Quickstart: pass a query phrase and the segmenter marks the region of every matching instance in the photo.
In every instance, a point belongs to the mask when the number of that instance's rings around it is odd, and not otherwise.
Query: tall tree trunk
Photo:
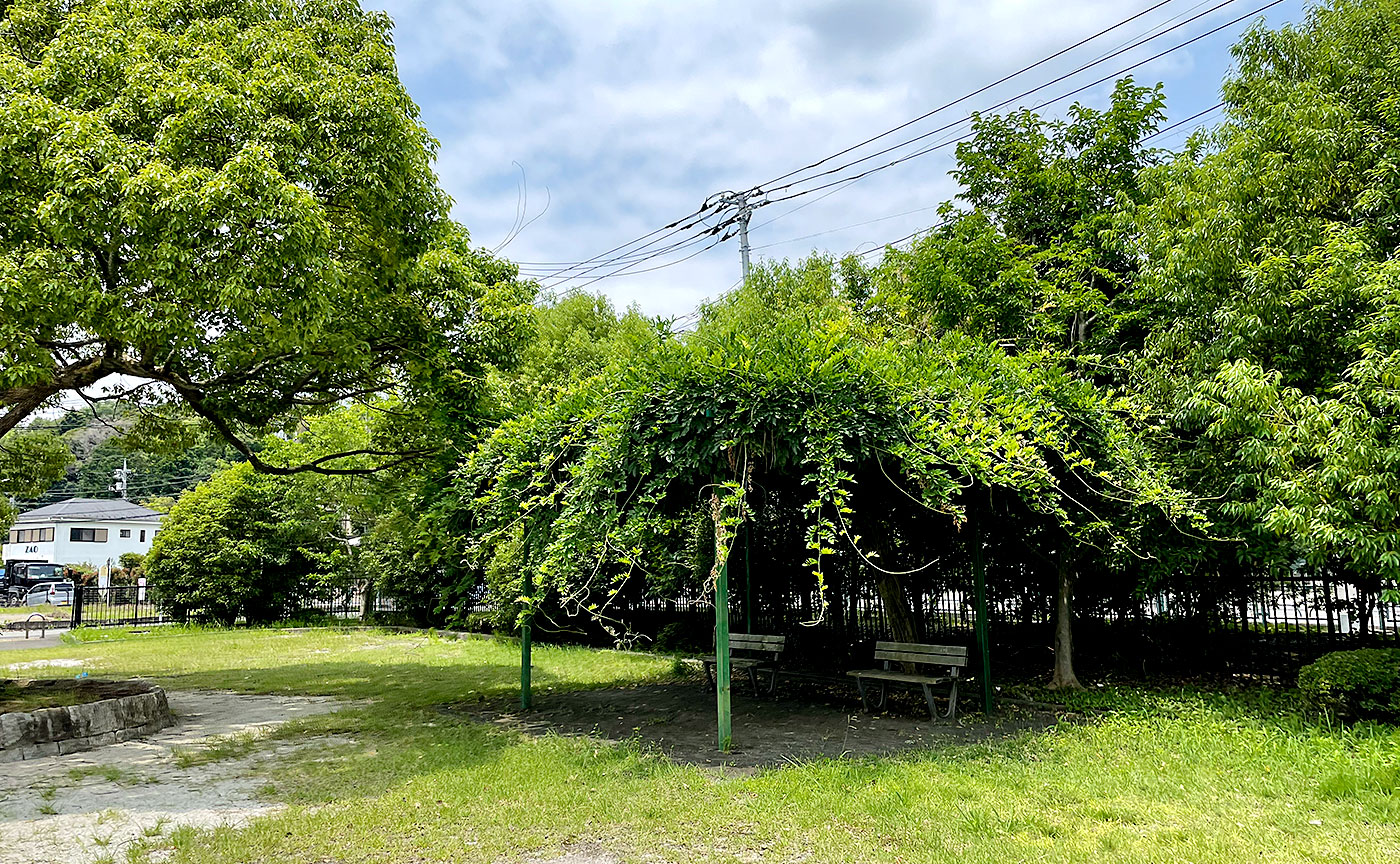
[[[912,609],[899,577],[876,570],[874,574],[875,583],[894,641],[909,642],[919,642],[917,629]]]
[[[1050,689],[1083,689],[1073,670],[1072,644],[1071,601],[1074,578],[1074,573],[1068,549],[1062,549],[1058,566],[1058,583],[1054,643],[1054,666],[1052,679],[1049,685]]]
[[[872,567],[874,582],[894,641],[907,642],[919,642],[919,633],[915,617],[901,578]],[[876,554],[878,561],[885,562],[892,560],[886,533],[883,528],[872,526],[870,547]]]

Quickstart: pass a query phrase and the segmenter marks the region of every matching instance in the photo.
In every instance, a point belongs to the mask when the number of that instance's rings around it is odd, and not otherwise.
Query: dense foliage
[[[61,395],[105,382],[132,401],[186,406],[264,471],[350,471],[331,454],[314,464],[265,463],[244,434],[344,400],[392,390],[416,396],[405,404],[421,418],[479,412],[486,368],[513,351],[531,290],[515,280],[513,267],[471,247],[432,171],[434,144],[397,77],[387,15],[362,11],[354,0],[265,0],[253,3],[188,0],[15,0],[0,18],[0,305],[0,436]],[[370,447],[377,467],[435,453],[439,440],[408,435]]]
[[[1361,718],[1400,721],[1400,649],[1361,649],[1332,652],[1300,670],[1298,684],[1306,699],[1315,707],[1345,718]]]
[[[144,565],[149,585],[157,601],[170,614],[229,625],[241,618],[252,624],[281,620],[297,606],[312,579],[334,569],[327,560],[337,551],[329,533],[335,522],[310,511],[275,478],[256,473],[246,462],[225,470],[185,495],[168,515]]]
[[[1302,26],[1254,30],[1234,49],[1238,70],[1225,86],[1227,121],[1176,160],[1143,175],[1149,200],[1135,215],[1144,268],[1135,295],[1150,326],[1140,384],[1174,416],[1183,473],[1220,502],[1217,512],[1222,535],[1240,537],[1228,562],[1207,555],[1202,562],[1210,577],[1289,568],[1298,557],[1361,588],[1359,619],[1370,620],[1369,604],[1400,575],[1400,473],[1395,365],[1400,355],[1400,281],[1394,255],[1400,228],[1395,154],[1400,146],[1400,59],[1393,47],[1400,36],[1400,6],[1389,0],[1341,0],[1313,9]]]
[[[56,435],[41,431],[29,431],[10,435],[0,438],[0,531],[7,531],[16,512],[12,500],[37,495],[49,487],[62,473],[72,459],[68,449]]]
[[[481,567],[508,574],[498,596],[513,596],[521,570],[531,575],[534,591],[556,595],[567,610],[601,614],[628,580],[642,581],[653,594],[704,586],[711,573],[696,566],[718,523],[722,546],[761,506],[750,501],[755,487],[789,486],[802,490],[793,515],[803,523],[800,547],[781,551],[806,563],[817,593],[825,595],[827,560],[847,546],[869,562],[882,555],[893,570],[907,570],[879,523],[911,507],[950,535],[967,522],[980,496],[1011,496],[1065,549],[1092,548],[1107,561],[1127,562],[1148,508],[1167,521],[1189,518],[1189,507],[1134,434],[1134,407],[1064,373],[1052,357],[1031,353],[1016,355],[956,331],[933,339],[865,324],[841,295],[834,263],[817,259],[799,270],[776,265],[709,309],[696,332],[677,339],[662,332],[636,341],[602,373],[579,382],[553,401],[501,425],[462,472],[475,534],[469,554]],[[903,494],[893,500],[878,483]]]

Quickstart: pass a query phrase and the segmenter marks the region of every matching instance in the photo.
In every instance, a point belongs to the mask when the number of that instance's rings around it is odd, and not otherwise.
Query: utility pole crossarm
[[[740,247],[743,277],[746,282],[751,273],[750,248],[748,230],[751,217],[754,210],[768,203],[756,188],[740,192],[727,191],[711,196],[706,203],[713,202],[723,211],[732,209],[734,214],[727,216],[725,224],[737,223],[739,227]]]

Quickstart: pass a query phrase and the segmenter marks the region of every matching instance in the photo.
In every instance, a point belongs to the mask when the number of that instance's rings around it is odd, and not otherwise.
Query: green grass
[[[242,758],[257,750],[265,735],[250,731],[223,736],[217,736],[203,742],[198,747],[175,747],[172,752],[177,767],[184,769],[221,760]]]
[[[70,607],[59,607],[49,604],[42,604],[34,606],[11,607],[0,605],[0,626],[9,622],[23,622],[33,613],[40,613],[51,619],[58,618],[66,619],[70,617]],[[35,625],[36,629],[39,623],[36,619]]]
[[[241,829],[173,830],[131,851],[173,862],[435,862],[516,860],[576,843],[596,842],[630,860],[865,862],[1121,861],[1126,862],[1308,861],[1389,862],[1400,856],[1400,729],[1382,726],[1335,727],[1310,721],[1265,691],[1233,696],[1197,692],[1153,693],[1131,689],[1075,697],[1095,710],[1088,720],[1004,743],[919,752],[897,758],[818,761],[726,780],[706,770],[676,765],[634,746],[556,737],[526,738],[438,710],[440,705],[511,695],[517,682],[516,646],[479,640],[460,642],[372,633],[244,631],[107,637],[42,652],[12,652],[14,661],[60,656],[81,658],[93,675],[144,674],[176,687],[216,687],[255,692],[330,694],[376,701],[298,723],[272,737],[346,733],[357,743],[283,756],[261,775],[263,793],[292,806]],[[539,647],[535,654],[535,681],[560,689],[666,679],[670,660],[611,652]],[[213,753],[256,747],[259,740],[216,742]]]
[[[73,689],[35,690],[20,685],[8,683],[0,683],[0,713],[15,712],[31,712],[39,709],[75,705],[92,698]]]

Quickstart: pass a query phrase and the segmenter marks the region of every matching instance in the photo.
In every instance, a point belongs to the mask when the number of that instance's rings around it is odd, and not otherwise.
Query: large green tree
[[[1145,200],[1139,173],[1162,157],[1146,143],[1163,118],[1162,91],[1123,80],[1117,83],[1106,110],[1074,105],[1065,120],[1050,120],[1029,111],[975,118],[971,139],[958,145],[954,177],[961,184],[960,207],[945,205],[942,222],[905,250],[888,250],[885,259],[857,280],[871,287],[863,305],[879,320],[892,324],[888,339],[909,328],[937,334],[960,332],[1016,352],[1045,352],[1072,374],[1100,385],[1117,381],[1124,357],[1138,339],[1131,299],[1139,260],[1118,238],[1119,210]],[[1045,556],[1042,566],[1055,570],[1056,595],[1054,687],[1079,687],[1072,661],[1072,595],[1081,571],[1102,569],[1103,557],[1062,531],[1053,556]],[[1130,522],[1138,517],[1130,507],[1119,514]]]
[[[530,295],[511,266],[471,247],[431,169],[435,146],[397,77],[388,17],[347,0],[14,0],[0,17],[0,306],[0,436],[64,393],[105,384],[108,398],[182,404],[215,429],[261,471],[371,471],[436,449],[442,439],[400,436],[397,447],[369,448],[372,464],[350,466],[333,453],[306,463],[270,463],[249,442],[280,418],[387,391],[428,397],[405,402],[414,410],[445,412],[457,420],[478,410],[487,368],[512,352]]]
[[[1093,355],[1114,355],[1123,351],[1132,288],[1139,261],[1119,240],[1115,219],[1121,207],[1144,200],[1138,174],[1163,156],[1146,143],[1164,118],[1161,89],[1142,87],[1125,78],[1116,85],[1107,109],[1074,105],[1065,120],[1050,120],[1028,111],[975,118],[971,140],[959,144],[953,177],[961,184],[960,207],[945,206],[941,223],[906,250],[891,250],[873,278],[874,304],[883,311],[941,332],[955,329],[1020,350],[1052,350],[1083,358],[1088,375],[1099,371]]]
[[[316,497],[306,496],[296,481],[258,473],[246,462],[224,470],[184,495],[168,514],[145,562],[147,580],[161,606],[171,614],[230,625],[241,617],[252,624],[283,620],[318,582],[333,577],[338,569],[335,559],[346,551],[334,541],[335,514],[317,506]]]
[[[10,500],[17,498],[27,498],[40,494],[58,478],[72,459],[68,448],[59,437],[49,432],[30,431],[7,436],[0,440],[0,532],[7,530],[16,514]]]
[[[1363,608],[1400,575],[1400,408],[1400,270],[1395,259],[1400,227],[1400,4],[1392,0],[1335,0],[1313,8],[1300,26],[1253,30],[1235,47],[1236,71],[1225,85],[1227,121],[1180,158],[1144,176],[1151,201],[1138,210],[1136,226],[1144,263],[1136,301],[1151,324],[1142,379],[1177,420],[1182,461],[1201,490],[1220,499],[1221,519],[1234,526],[1253,555],[1269,557],[1268,534],[1282,542],[1282,567],[1301,556],[1361,587]]]

